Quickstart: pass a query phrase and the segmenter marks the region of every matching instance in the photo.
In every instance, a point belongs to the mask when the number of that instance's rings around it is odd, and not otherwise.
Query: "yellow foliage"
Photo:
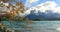
[[[9,12],[6,12],[5,17],[3,17],[4,20],[6,16],[10,18],[8,19],[15,19],[13,18],[17,16],[15,15],[20,15],[18,14],[19,12],[24,13],[24,8],[25,8],[22,2],[16,2],[16,6],[12,5],[14,4],[8,3],[10,4],[6,7],[9,8]],[[30,20],[28,18],[20,17],[19,20],[24,20],[25,18],[26,22],[28,22],[29,24]],[[0,1],[6,2],[8,0],[2,0]],[[18,7],[18,8],[17,9],[17,7]],[[11,9],[10,10],[10,8],[11,8]],[[0,15],[1,15],[1,14],[0,13]]]
[[[21,17],[20,16],[19,20],[23,20],[25,18]]]
[[[28,23],[30,23],[30,20],[27,18],[24,20]]]
[[[0,1],[6,2],[8,0],[2,0]]]
[[[0,27],[3,26],[5,26],[1,23],[0,22]]]

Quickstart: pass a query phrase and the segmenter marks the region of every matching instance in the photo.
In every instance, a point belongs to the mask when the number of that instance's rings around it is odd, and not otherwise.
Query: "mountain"
[[[58,13],[54,13],[50,10],[47,10],[44,12],[39,11],[36,13],[35,14],[36,10],[31,10],[30,15],[29,13],[26,17],[30,19],[30,20],[39,19],[45,19],[43,20],[48,19],[60,19],[60,14]]]

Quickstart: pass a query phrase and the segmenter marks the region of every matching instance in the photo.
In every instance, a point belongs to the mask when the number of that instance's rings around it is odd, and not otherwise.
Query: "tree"
[[[0,0],[0,6],[2,8],[2,10],[0,10],[0,24],[2,25],[0,27],[4,26],[1,23],[2,20],[11,20],[12,21],[12,20],[19,20],[20,22],[21,20],[25,20],[28,24],[30,21],[28,18],[20,17],[20,16],[18,16],[19,15],[19,11],[20,13],[24,13],[25,10],[24,8],[25,8],[22,2],[17,2],[16,0]],[[10,2],[12,1],[12,2],[16,2],[16,4],[15,5],[13,5],[14,4],[8,3],[10,1]],[[6,8],[6,9],[3,9],[3,8]],[[7,5],[7,6],[6,6]],[[2,11],[2,12],[1,11]],[[18,16],[18,17],[17,16]],[[15,19],[16,18],[16,19]]]

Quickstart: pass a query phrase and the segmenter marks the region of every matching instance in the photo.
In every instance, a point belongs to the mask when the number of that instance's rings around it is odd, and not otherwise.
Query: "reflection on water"
[[[27,31],[32,32],[60,32],[60,21],[31,21],[35,23],[33,24],[34,23],[28,24],[25,22],[24,21],[20,22],[16,21],[17,22],[14,21],[11,23],[7,21],[3,21],[3,23],[7,26],[9,27],[7,28],[12,28],[16,30],[16,29],[19,30],[23,31],[24,32],[29,32]]]

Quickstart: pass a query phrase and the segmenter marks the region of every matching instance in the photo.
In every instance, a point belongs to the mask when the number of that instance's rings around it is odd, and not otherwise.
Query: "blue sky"
[[[59,7],[60,3],[60,0],[40,0],[36,2],[31,4],[31,6],[35,6],[44,2],[49,1],[53,1],[57,3]],[[27,0],[22,0],[23,3],[27,2],[25,1]]]
[[[59,7],[60,3],[60,0],[39,0],[39,3],[42,3],[48,1],[53,1],[57,3]]]
[[[23,4],[27,6],[30,5],[30,7],[32,7],[45,2],[49,1],[53,1],[57,3],[59,7],[60,5],[60,0],[38,0],[37,2],[31,3],[31,4],[27,2],[28,5],[25,4],[27,0],[17,0],[19,3],[21,1]]]

